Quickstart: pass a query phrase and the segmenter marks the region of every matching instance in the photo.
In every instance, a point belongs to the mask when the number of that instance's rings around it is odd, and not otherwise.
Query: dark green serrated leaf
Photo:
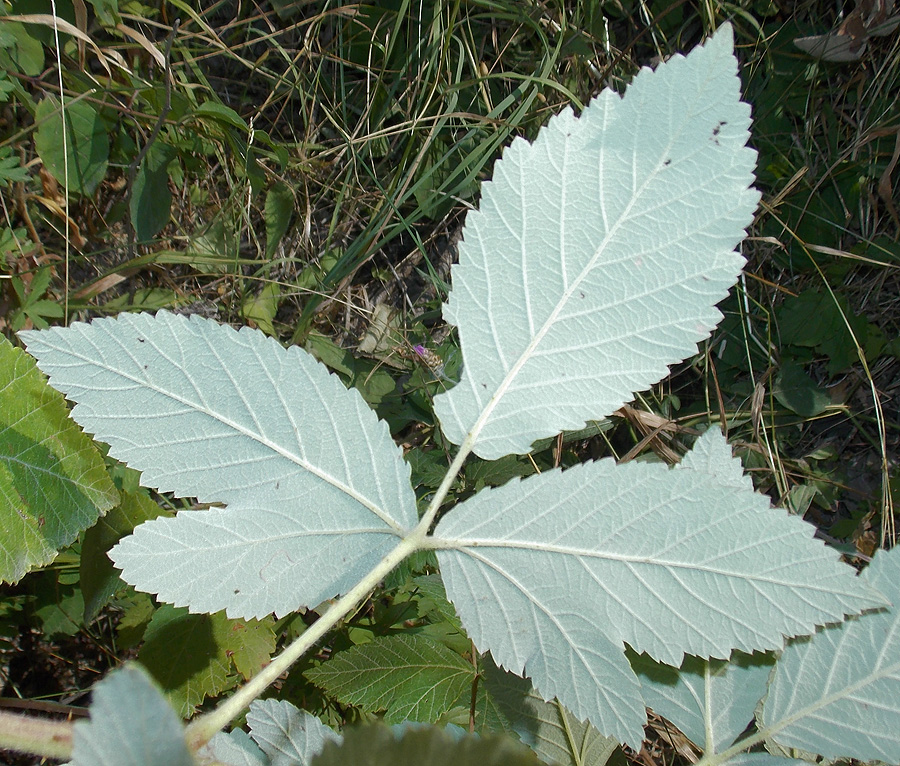
[[[132,532],[138,524],[165,513],[143,490],[133,494],[122,492],[120,504],[111,510],[84,534],[80,564],[80,581],[84,599],[84,621],[89,624],[117,590],[124,585],[112,563],[106,554],[121,537]]]
[[[252,675],[269,659],[274,648],[274,636],[271,620],[231,620],[222,612],[211,615],[190,614],[186,609],[163,604],[155,613],[144,635],[145,642],[138,657],[165,690],[171,703],[184,717],[188,717],[206,697],[216,695],[233,686],[233,667],[237,668],[246,678]]]
[[[385,720],[389,723],[412,721],[432,722],[453,706],[474,680],[475,670],[469,662],[445,647],[420,636],[402,635],[376,639],[372,642],[340,653],[326,663],[305,673],[306,677],[343,703],[355,705],[369,712],[385,711]]]
[[[86,101],[67,102],[65,109],[65,130],[63,124],[59,102],[51,96],[46,96],[37,106],[35,117],[37,128],[34,139],[36,149],[45,167],[57,180],[70,191],[89,196],[105,176],[109,154],[109,137],[97,111]],[[68,171],[68,185],[66,181],[66,171]]]
[[[385,726],[357,727],[346,731],[342,743],[327,742],[320,755],[312,759],[311,766],[411,766],[520,766],[538,766],[539,762],[533,753],[510,738],[496,735],[483,737],[465,736],[456,738],[445,730],[435,727],[409,728],[399,736]]]
[[[0,542],[0,579],[16,583],[28,570],[51,562],[59,549],[73,542],[80,532],[90,526],[118,501],[116,490],[106,471],[104,460],[91,441],[69,418],[63,396],[48,386],[31,357],[0,337]]]

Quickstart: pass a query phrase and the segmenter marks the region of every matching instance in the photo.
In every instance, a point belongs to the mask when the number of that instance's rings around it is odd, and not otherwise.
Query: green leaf
[[[383,725],[353,728],[345,731],[342,744],[327,742],[322,753],[312,759],[311,766],[419,766],[426,764],[430,766],[541,766],[532,751],[506,737],[500,736],[475,737],[468,735],[455,738],[445,730],[434,727],[409,728],[399,735]]]
[[[400,635],[383,638],[341,652],[324,664],[305,673],[306,677],[343,703],[354,705],[371,712],[385,711],[385,721],[392,723],[411,721],[431,722],[450,709],[471,686],[476,674],[473,665],[444,646],[415,635]]]
[[[44,51],[40,41],[31,35],[25,25],[17,22],[2,22],[0,26],[0,68],[18,72],[30,77],[38,77],[44,69]]]
[[[788,362],[783,364],[775,380],[773,387],[773,394],[778,402],[783,406],[804,417],[814,417],[822,413],[831,403],[829,395],[817,386],[813,380],[808,376],[800,365]]]
[[[708,755],[723,751],[736,740],[753,720],[756,707],[766,692],[767,684],[774,662],[772,658],[763,654],[751,655],[735,652],[730,661],[701,659],[697,657],[687,657],[679,669],[657,663],[645,655],[632,659],[632,665],[639,676],[645,700],[650,708],[673,723],[696,745]]]
[[[106,471],[104,460],[91,441],[69,418],[63,397],[47,385],[31,358],[11,345],[4,337],[0,339],[0,498],[0,579],[16,583],[28,570],[51,562],[59,549],[73,542],[81,531],[91,526],[99,516],[114,506],[119,498]]]
[[[490,662],[485,662],[484,683],[490,697],[496,704],[522,742],[530,747],[544,762],[559,764],[563,766],[604,766],[618,747],[618,742],[614,738],[605,737],[590,724],[580,721],[556,700],[546,702],[536,691],[528,680],[502,670]]]
[[[89,196],[105,176],[109,157],[109,141],[107,130],[95,109],[85,101],[66,102],[64,130],[59,102],[53,97],[48,95],[38,103],[35,116],[37,127],[34,138],[36,150],[47,170],[69,191]],[[66,170],[68,170],[68,184],[66,180]]]
[[[751,188],[756,153],[745,146],[749,136],[750,108],[742,101],[730,26],[724,25],[717,34],[685,57],[674,56],[653,71],[642,69],[623,98],[606,89],[576,118],[569,108],[550,120],[533,144],[516,138],[495,166],[493,180],[485,184],[479,211],[468,214],[444,317],[459,328],[464,367],[460,384],[435,398],[434,410],[448,439],[458,445],[469,437],[476,453],[487,460],[530,451],[534,441],[609,415],[667,374],[667,366],[690,355],[722,317],[715,307],[735,282],[744,261],[735,251],[761,195]]]
[[[845,297],[815,290],[807,290],[795,298],[787,298],[776,312],[781,341],[785,344],[814,348],[818,353],[829,356],[828,370],[834,375],[859,360],[853,337],[854,335],[861,346],[865,346],[867,339],[868,321],[863,317],[853,314]]]
[[[118,0],[88,0],[101,24],[106,27],[112,28],[121,22],[118,6]]]
[[[94,687],[89,721],[77,721],[74,728],[72,766],[193,766],[194,762],[185,742],[183,725],[154,683],[142,668],[132,664],[114,671]]]
[[[264,209],[264,217],[266,228],[266,259],[272,258],[281,239],[288,229],[293,213],[295,204],[293,195],[287,186],[279,182],[272,186],[267,193]]]
[[[545,699],[556,697],[580,719],[588,718],[601,732],[638,748],[643,739],[644,705],[637,680],[622,653],[624,642],[668,664],[679,665],[685,652],[699,656],[728,656],[732,650],[780,648],[784,637],[812,631],[816,626],[885,602],[883,597],[838,560],[838,555],[813,538],[813,527],[769,505],[769,499],[756,493],[718,430],[710,429],[674,470],[660,464],[628,463],[618,466],[610,459],[534,476],[481,492],[460,504],[437,524],[434,541],[447,594],[457,608],[467,632],[481,652],[489,650],[498,664],[517,674],[526,672]]]
[[[84,622],[90,623],[109,599],[123,584],[107,553],[121,537],[132,532],[137,525],[164,513],[163,509],[149,498],[145,490],[134,493],[122,493],[120,502],[84,534],[80,560],[80,582],[85,601],[84,610]]]
[[[270,658],[275,645],[272,622],[231,620],[221,613],[210,615],[191,615],[184,609],[163,605],[154,614],[144,636],[145,643],[140,652],[139,659],[166,691],[170,701],[184,717],[188,717],[207,696],[214,696],[233,686],[232,667],[236,666],[245,678],[257,672]]]
[[[136,237],[139,242],[149,241],[165,227],[169,220],[172,196],[169,186],[168,166],[177,154],[173,148],[157,140],[150,147],[135,178],[130,201],[130,214]]]
[[[806,750],[830,758],[852,758],[865,761],[878,760],[894,764],[900,761],[900,631],[900,546],[888,552],[880,551],[860,576],[861,580],[884,593],[894,606],[822,629],[812,637],[795,640],[784,651],[778,663],[762,712],[762,723],[779,745]]]
[[[193,116],[199,118],[209,118],[220,123],[234,127],[245,133],[250,132],[246,123],[238,114],[235,110],[218,102],[210,101],[205,101],[192,111]]]
[[[72,416],[110,445],[110,454],[142,472],[144,484],[228,506],[147,522],[113,548],[111,556],[128,583],[159,595],[162,600],[208,612],[227,609],[230,616],[261,617],[273,611],[282,616],[305,605],[314,606],[352,586],[381,559],[418,520],[415,496],[409,484],[409,469],[386,429],[360,396],[296,346],[288,349],[249,327],[238,332],[205,319],[158,312],[157,316],[129,315],[22,335],[55,385],[77,403]]]

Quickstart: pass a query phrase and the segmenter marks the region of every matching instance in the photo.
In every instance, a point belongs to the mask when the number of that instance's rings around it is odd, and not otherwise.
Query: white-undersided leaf
[[[756,752],[752,753],[740,753],[720,763],[730,766],[812,766],[811,762],[797,759],[776,756],[763,752]]]
[[[324,724],[317,718],[285,701],[267,699],[252,701],[247,717],[247,722],[252,738],[268,757],[270,766],[308,766],[314,756],[320,753],[327,741],[342,742],[342,737]]]
[[[72,418],[109,445],[112,456],[143,472],[143,485],[229,506],[146,522],[109,553],[129,584],[198,613],[226,609],[229,617],[261,617],[273,611],[280,616],[335,596],[368,572],[417,521],[416,500],[409,479],[409,468],[387,430],[356,391],[349,390],[310,355],[296,347],[286,348],[249,327],[238,331],[202,318],[159,312],[155,317],[140,313],[22,335],[52,385],[76,403]]]
[[[240,729],[236,729],[229,732],[218,732],[199,753],[201,757],[219,764],[227,764],[227,766],[271,766],[268,758],[250,737],[247,733]],[[201,765],[206,762],[204,760],[200,760]]]
[[[469,433],[476,433],[474,452],[488,460],[530,451],[532,442],[607,416],[666,375],[668,366],[689,356],[722,318],[715,306],[735,283],[745,260],[735,252],[761,196],[750,187],[757,154],[748,147],[751,108],[741,101],[731,27],[725,24],[709,41],[686,56],[676,55],[653,71],[645,68],[635,77],[624,98],[606,89],[576,118],[570,108],[551,119],[532,144],[516,138],[494,166],[493,180],[483,185],[480,210],[468,214],[443,318],[458,327],[464,366],[461,383],[435,398],[435,412],[448,439],[459,445]]]
[[[487,657],[484,663],[484,687],[521,741],[531,747],[541,760],[548,764],[558,764],[562,766],[604,766],[618,746],[618,742],[613,738],[605,737],[590,724],[579,721],[557,701],[545,701],[537,694],[528,680],[498,668]]]
[[[810,638],[793,641],[784,651],[778,663],[762,713],[762,725],[779,745],[813,752],[829,758],[852,758],[865,761],[878,760],[893,764],[900,763],[900,546],[888,552],[880,550],[859,578],[884,593],[895,606],[822,629]]]
[[[453,706],[474,682],[476,673],[471,663],[441,644],[418,635],[398,635],[377,638],[371,642],[342,651],[327,662],[306,672],[306,677],[342,703],[357,706],[368,712],[386,711],[384,721],[389,724],[407,721],[431,723],[436,720]]]
[[[657,663],[644,654],[632,659],[632,666],[638,675],[647,706],[677,726],[690,740],[707,754],[719,753],[735,742],[753,720],[756,707],[764,695],[774,663],[772,656],[761,654],[750,655],[735,651],[730,661],[705,659],[687,656],[679,669]]]
[[[194,762],[186,744],[183,725],[148,674],[139,665],[127,665],[112,672],[94,687],[90,709],[90,721],[78,721],[74,726],[72,766],[193,766]]]
[[[621,652],[623,642],[670,665],[680,665],[684,654],[727,658],[734,649],[749,651],[781,648],[784,637],[812,632],[816,625],[841,620],[844,615],[883,605],[886,600],[813,536],[813,527],[781,510],[771,508],[767,497],[756,493],[721,434],[712,428],[697,440],[693,452],[676,468],[646,463],[616,464],[610,459],[534,476],[481,492],[457,506],[438,523],[433,540],[446,590],[476,647],[513,673],[527,674],[545,700],[555,696],[580,719],[589,719],[602,733],[639,748],[643,735],[644,707],[637,679]]]

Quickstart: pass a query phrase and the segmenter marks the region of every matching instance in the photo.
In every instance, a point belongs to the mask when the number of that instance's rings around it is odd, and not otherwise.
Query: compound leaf
[[[814,752],[829,758],[852,758],[865,761],[878,760],[893,763],[900,762],[900,593],[900,546],[888,552],[880,551],[859,578],[883,592],[895,606],[822,629],[810,638],[797,640],[787,647],[779,660],[762,713],[762,722],[778,745]]]
[[[726,24],[704,46],[637,75],[624,98],[606,89],[576,118],[569,108],[551,120],[533,144],[517,138],[496,164],[492,181],[484,184],[480,210],[468,215],[444,318],[458,326],[465,370],[459,385],[435,398],[435,409],[447,438],[459,445],[469,435],[477,454],[489,460],[530,451],[532,442],[610,414],[667,373],[667,366],[690,355],[722,317],[715,307],[736,280],[744,261],[735,251],[760,197],[750,188],[756,154],[746,146],[750,123],[750,106],[741,102],[731,28]]]
[[[30,357],[0,336],[0,491],[0,581],[15,582],[31,569],[52,562],[60,548],[73,542],[81,531],[89,527],[118,501],[118,495],[105,467],[104,459],[90,439],[69,419],[65,401],[59,393],[50,388]]]
[[[769,505],[768,499],[754,492],[721,434],[712,429],[698,439],[691,453],[673,470],[659,464],[631,463],[618,466],[609,459],[544,474],[478,493],[445,516],[436,527],[434,541],[445,587],[475,645],[511,672],[528,674],[545,700],[556,697],[580,719],[588,718],[600,731],[638,748],[643,738],[644,708],[637,679],[623,656],[623,642],[673,666],[681,663],[684,653],[725,658],[734,650],[780,649],[784,637],[811,632],[816,626],[885,602],[883,597],[838,560],[837,554],[812,538],[813,527]]]
[[[111,673],[94,687],[89,721],[79,721],[74,726],[72,766],[193,766],[194,762],[185,741],[182,723],[147,673],[137,665],[127,665]]]
[[[326,742],[340,743],[342,738],[318,719],[306,712],[285,701],[269,699],[253,701],[246,719],[253,739],[268,757],[270,766],[309,766],[313,757],[321,752]]]
[[[287,349],[249,327],[239,331],[193,315],[190,319],[160,311],[155,317],[141,313],[22,335],[54,386],[76,402],[72,418],[110,445],[110,454],[143,472],[142,484],[227,506],[144,523],[109,554],[130,584],[197,613],[226,609],[230,617],[261,617],[273,611],[281,615],[316,604],[345,590],[373,567],[417,521],[416,502],[409,481],[409,469],[386,429],[356,391],[349,391],[308,354],[294,347]]]
[[[436,720],[456,703],[473,682],[476,674],[472,664],[444,646],[417,635],[399,635],[379,639],[341,652],[325,664],[306,672],[306,676],[341,702],[358,706],[369,712],[386,711],[385,722],[400,723],[406,721],[431,722]]]

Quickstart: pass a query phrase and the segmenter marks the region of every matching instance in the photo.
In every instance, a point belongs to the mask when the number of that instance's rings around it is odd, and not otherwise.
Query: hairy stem
[[[55,721],[0,711],[0,750],[9,750],[56,759],[66,759],[72,756],[73,721]]]

